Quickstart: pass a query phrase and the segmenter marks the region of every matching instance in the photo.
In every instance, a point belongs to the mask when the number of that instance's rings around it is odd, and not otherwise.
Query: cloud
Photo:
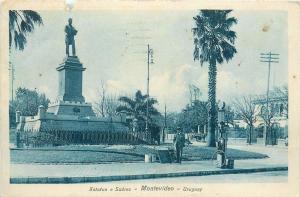
[[[207,100],[208,88],[208,67],[193,66],[188,64],[183,64],[181,65],[172,67],[172,69],[166,70],[163,72],[156,73],[151,79],[150,94],[151,95],[157,98],[160,103],[159,109],[163,109],[165,102],[170,111],[178,111],[182,109],[185,105],[189,103],[189,85],[192,84],[200,88],[201,94],[201,100]],[[256,85],[260,83],[259,79],[254,80],[249,82],[242,77],[244,76],[239,76],[230,71],[224,70],[220,68],[217,74],[217,100],[221,100],[229,103],[233,96],[245,95],[250,94],[256,91],[255,89]]]
[[[237,94],[239,89],[238,86],[239,86],[242,84],[238,84],[243,80],[239,80],[237,76],[234,76],[232,72],[220,70],[217,74],[217,99],[221,99],[223,100],[228,97],[230,97],[230,95]]]
[[[129,88],[128,86],[120,81],[114,80],[107,80],[106,83],[107,90],[112,93],[116,93],[119,94],[121,92],[127,92]]]
[[[43,93],[48,96],[49,95],[53,95],[53,90],[49,88],[49,86],[44,85],[40,85],[39,87],[38,85],[37,91]],[[52,99],[54,98],[49,98]]]
[[[85,98],[86,102],[94,102],[98,100],[99,98],[100,93],[99,95],[99,89],[92,89],[90,88],[88,89],[85,91],[84,91],[83,95]]]
[[[203,82],[207,74],[201,70],[203,68],[193,66],[186,64],[176,66],[171,68],[173,69],[166,70],[163,72],[158,73],[152,77],[151,81],[150,94],[157,98],[160,103],[159,109],[163,109],[164,104],[166,104],[170,111],[177,111],[182,109],[189,101],[189,84],[193,84],[199,87],[202,92],[207,88],[204,88],[205,84],[199,82]]]

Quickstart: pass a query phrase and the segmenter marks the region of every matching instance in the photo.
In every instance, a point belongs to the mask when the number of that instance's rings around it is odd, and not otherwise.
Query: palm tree
[[[10,10],[9,13],[9,48],[11,48],[13,41],[16,49],[20,50],[24,50],[24,48],[27,42],[26,38],[27,34],[33,32],[35,25],[42,25],[43,23],[41,16],[36,12],[35,11],[27,10]]]
[[[36,12],[35,11],[27,10],[9,10],[9,54],[11,54],[11,47],[14,42],[14,44],[16,49],[23,51],[27,42],[26,38],[27,34],[33,32],[34,29],[36,24],[38,25],[42,25],[43,23],[41,16]],[[13,84],[14,76],[13,78],[14,65],[11,59],[9,59],[10,68],[12,73],[11,78],[11,97],[13,102],[13,94],[14,90],[13,88]]]
[[[117,107],[116,111],[119,113],[123,113],[127,115],[127,116],[131,118],[131,121],[136,120],[139,126],[138,125],[138,130],[142,131],[145,130],[145,123],[147,116],[146,117],[147,103],[147,98],[148,100],[149,118],[148,116],[149,125],[154,124],[154,120],[153,117],[161,114],[158,111],[154,106],[157,102],[157,100],[153,98],[148,98],[148,96],[147,95],[143,95],[139,89],[135,94],[135,96],[133,99],[125,96],[120,97],[119,99],[123,104]]]
[[[237,52],[234,46],[234,42],[236,38],[236,33],[230,29],[233,25],[237,23],[237,19],[233,17],[228,17],[232,10],[200,10],[199,14],[193,18],[196,24],[196,27],[192,29],[194,37],[194,61],[199,60],[202,66],[206,61],[209,65],[209,69],[208,73],[209,77],[208,87],[208,107],[209,105],[208,136],[207,145],[214,147],[215,145],[215,130],[217,126],[217,118],[216,95],[216,85],[217,69],[216,64],[222,64],[226,60],[227,62],[232,59],[235,53]]]

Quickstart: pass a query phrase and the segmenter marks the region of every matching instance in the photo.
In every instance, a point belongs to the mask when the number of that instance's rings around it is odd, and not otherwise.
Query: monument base
[[[83,117],[91,117],[95,116],[95,115],[92,109],[92,105],[90,103],[82,102],[63,101],[57,101],[57,102],[50,104],[47,111],[49,113],[51,113],[55,115],[73,115]]]
[[[147,143],[143,140],[145,136],[140,133],[132,132],[127,125],[125,117],[121,116],[100,118],[95,116],[91,104],[80,102],[59,101],[49,105],[47,112],[44,107],[40,106],[37,116],[28,116],[30,117],[20,116],[20,120],[17,125],[17,130],[20,136],[20,141],[28,146],[58,145],[77,144],[136,144]]]

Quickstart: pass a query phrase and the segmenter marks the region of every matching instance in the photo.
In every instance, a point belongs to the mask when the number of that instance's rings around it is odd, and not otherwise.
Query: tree
[[[265,125],[265,134],[266,132],[265,144],[275,144],[273,140],[275,139],[274,133],[273,130],[273,126],[275,122],[274,117],[276,114],[276,109],[274,104],[272,103],[271,102],[268,106],[264,106],[264,105],[261,107],[259,115],[262,119]]]
[[[179,115],[178,124],[177,126],[181,127],[184,132],[190,132],[194,131],[195,133],[198,129],[198,125],[201,129],[202,128],[206,125],[207,125],[208,116],[207,107],[206,109],[207,102],[196,100],[190,105],[187,105],[182,111]]]
[[[176,133],[176,129],[179,125],[180,120],[181,116],[181,113],[177,112],[169,112],[168,114],[167,112],[166,119],[166,123],[168,130],[169,133]]]
[[[100,96],[99,100],[95,103],[95,108],[96,114],[97,114],[102,117],[112,117],[117,115],[117,111],[116,110],[119,105],[120,105],[120,101],[118,100],[118,96],[111,94],[109,94],[108,95],[106,86],[102,83],[100,92]]]
[[[27,41],[26,37],[28,33],[30,33],[34,31],[35,25],[42,25],[43,23],[41,16],[36,12],[31,10],[10,10],[9,13],[9,48],[11,48],[13,42],[14,44],[16,49],[20,50],[24,50],[25,44],[26,46]]]
[[[137,126],[138,131],[145,131],[145,124],[147,116],[146,112],[147,110],[147,100],[148,98],[148,103],[149,115],[148,119],[149,123],[149,127],[151,130],[151,127],[155,127],[156,123],[155,120],[155,116],[159,116],[160,112],[153,106],[158,103],[156,99],[148,97],[147,95],[143,95],[139,89],[135,94],[134,98],[133,99],[126,96],[120,96],[119,101],[124,104],[119,105],[116,110],[119,113],[123,113],[127,115],[127,117],[129,117],[131,121],[131,123],[135,120],[136,120],[138,125]]]
[[[50,101],[46,96],[44,93],[39,93],[35,90],[30,90],[26,88],[23,88],[19,87],[16,91],[16,97],[14,101],[10,101],[9,107],[10,125],[11,126],[15,126],[15,113],[16,111],[20,111],[22,116],[32,116],[37,115],[39,106],[42,105],[47,109],[50,102]]]
[[[253,98],[250,96],[243,96],[242,98],[236,99],[234,100],[233,104],[235,109],[236,115],[240,118],[247,124],[249,128],[247,141],[250,145],[252,143],[254,123],[256,122],[258,113],[257,109],[254,103],[253,102]]]
[[[199,60],[201,65],[206,62],[209,64],[209,69],[208,73],[209,77],[208,88],[209,117],[208,124],[208,136],[207,145],[213,147],[215,146],[215,132],[217,125],[217,117],[216,94],[216,85],[217,69],[216,64],[222,64],[226,60],[227,62],[232,59],[235,53],[237,52],[234,46],[234,44],[236,37],[236,33],[230,29],[233,25],[237,23],[237,19],[233,17],[228,17],[232,10],[201,10],[197,16],[193,18],[196,24],[196,27],[192,29],[194,37],[194,61]]]
[[[201,94],[200,88],[195,85],[191,84],[189,85],[190,99],[190,103],[192,103],[197,100],[200,100],[200,97],[202,93]]]
[[[231,105],[226,105],[225,108],[225,122],[228,126],[230,123],[233,127],[234,125],[234,120],[235,114],[234,110],[233,110]]]
[[[104,109],[106,94],[106,88],[104,83],[102,81],[101,84],[101,88],[99,92],[100,96],[100,99],[95,103],[95,107],[96,113],[97,114],[102,117],[105,117],[105,109]]]
[[[16,126],[16,105],[14,101],[10,101],[9,104],[9,127],[11,128],[15,128]]]

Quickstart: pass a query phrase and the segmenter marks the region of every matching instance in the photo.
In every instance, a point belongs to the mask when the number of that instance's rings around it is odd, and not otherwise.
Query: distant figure
[[[285,146],[288,146],[288,136],[286,136],[285,141]]]
[[[68,57],[69,55],[69,45],[72,45],[72,55],[74,56],[76,55],[75,46],[75,40],[74,38],[77,33],[77,31],[72,25],[72,18],[69,18],[68,21],[68,25],[65,26],[65,31],[66,35],[65,37],[66,49],[66,53]]]
[[[173,141],[176,151],[176,153],[177,163],[181,163],[182,157],[183,148],[185,145],[185,137],[183,133],[182,132],[180,127],[177,128],[177,133],[174,138]]]
[[[221,152],[221,153],[225,153],[226,146],[225,145],[225,139],[222,137],[220,137],[217,143],[217,150]]]

